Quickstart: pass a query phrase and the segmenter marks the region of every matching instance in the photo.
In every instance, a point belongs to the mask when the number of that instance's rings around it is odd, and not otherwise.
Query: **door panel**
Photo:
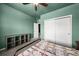
[[[38,23],[34,23],[34,38],[39,38],[38,26]]]
[[[71,18],[67,17],[68,18],[64,18],[56,20],[55,24],[56,22],[56,43],[66,46],[71,47],[72,40],[71,39]]]
[[[55,42],[55,20],[51,21],[53,19],[49,20],[48,20],[44,22],[44,30],[45,28],[44,33],[44,39],[47,40],[54,42]]]

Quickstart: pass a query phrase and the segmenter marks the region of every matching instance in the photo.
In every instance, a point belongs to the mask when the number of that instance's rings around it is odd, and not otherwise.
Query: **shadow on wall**
[[[3,35],[2,24],[2,13],[3,15],[2,11],[3,13],[2,4],[0,4],[0,48],[3,48],[3,44],[2,46],[3,40],[4,42],[2,35],[3,37],[2,33]]]

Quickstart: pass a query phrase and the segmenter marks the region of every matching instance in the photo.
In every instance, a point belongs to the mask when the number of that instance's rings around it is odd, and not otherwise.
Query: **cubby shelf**
[[[20,35],[10,35],[6,37],[6,41],[7,39],[6,44],[6,49],[10,49],[17,46],[22,44],[25,43],[29,42],[32,37],[31,34],[24,34]]]

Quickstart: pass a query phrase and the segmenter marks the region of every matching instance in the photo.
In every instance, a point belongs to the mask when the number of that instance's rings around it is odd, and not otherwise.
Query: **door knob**
[[[67,34],[70,35],[70,33]]]

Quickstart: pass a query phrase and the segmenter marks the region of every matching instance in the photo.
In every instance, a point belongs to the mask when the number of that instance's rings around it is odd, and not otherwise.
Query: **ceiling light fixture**
[[[36,3],[32,3],[34,6],[35,11],[37,11],[37,9],[39,6],[40,5],[44,6],[45,7],[49,6],[48,5],[48,3],[42,3],[34,2]],[[24,5],[30,4],[31,3],[21,3]]]
[[[39,3],[33,3],[37,6]]]

